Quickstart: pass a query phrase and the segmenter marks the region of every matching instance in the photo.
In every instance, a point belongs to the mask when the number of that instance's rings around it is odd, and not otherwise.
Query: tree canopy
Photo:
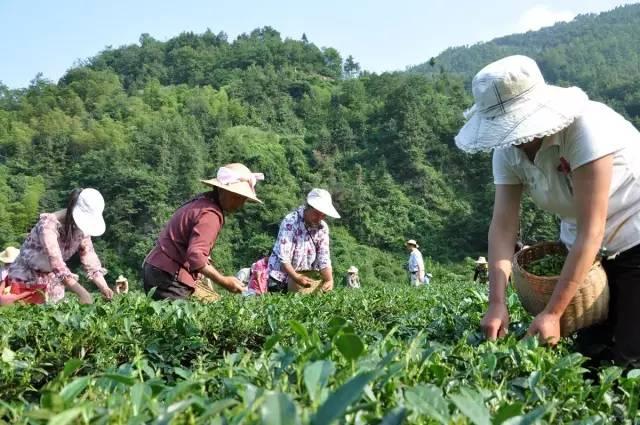
[[[316,186],[330,190],[343,219],[330,221],[336,272],[341,273],[352,264],[358,266],[364,279],[401,279],[404,263],[403,240],[418,239],[426,256],[438,261],[457,261],[467,256],[484,255],[493,198],[490,157],[486,154],[465,155],[454,146],[453,138],[463,123],[462,111],[470,106],[469,78],[488,62],[508,54],[525,53],[538,59],[549,82],[580,85],[594,98],[603,99],[638,124],[640,117],[640,57],[636,48],[640,39],[640,5],[620,7],[607,14],[580,16],[574,22],[469,47],[450,49],[428,63],[405,72],[375,74],[364,71],[351,55],[345,61],[334,48],[320,48],[303,36],[301,40],[285,39],[271,27],[260,28],[229,41],[225,33],[183,33],[163,43],[144,33],[136,44],[107,49],[69,71],[56,83],[36,76],[27,88],[12,90],[0,85],[0,198],[0,246],[20,243],[41,212],[63,208],[66,195],[73,187],[95,187],[105,195],[107,232],[95,241],[100,256],[113,274],[135,274],[163,225],[179,205],[204,189],[198,179],[212,177],[220,164],[239,161],[267,176],[257,189],[265,206],[250,205],[229,218],[213,252],[216,265],[229,274],[269,251],[283,215],[303,202],[306,192]],[[556,219],[528,207],[523,212],[522,235],[530,241],[556,237]]]

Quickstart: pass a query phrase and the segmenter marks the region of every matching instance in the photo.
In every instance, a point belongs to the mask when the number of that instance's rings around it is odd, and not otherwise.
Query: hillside
[[[488,163],[476,168],[452,146],[452,139],[462,122],[462,111],[469,101],[460,79],[444,76],[436,78],[404,74],[358,75],[357,67],[330,48],[320,49],[306,40],[283,39],[275,29],[261,28],[230,41],[223,33],[182,34],[164,43],[143,34],[138,44],[107,49],[69,72],[57,83],[36,78],[25,90],[0,89],[0,191],[0,245],[20,242],[41,211],[62,209],[67,192],[75,186],[99,188],[106,198],[107,233],[97,240],[98,251],[113,274],[125,273],[134,276],[162,226],[176,207],[204,188],[197,179],[213,175],[218,165],[238,160],[267,175],[257,190],[265,206],[251,206],[228,219],[213,254],[217,265],[228,273],[248,264],[270,249],[284,214],[301,203],[307,190],[316,186],[330,188],[343,218],[331,222],[334,265],[339,277],[351,263],[360,267],[364,279],[404,280],[404,239],[413,238],[420,240],[426,255],[445,262],[484,251],[487,217],[477,215],[475,202],[485,202],[483,189],[469,196],[477,182],[489,184]]]
[[[485,65],[499,58],[514,54],[525,54],[537,60],[547,81],[564,86],[576,85],[584,89],[592,98],[603,100],[632,119],[636,126],[640,125],[640,52],[640,3],[618,7],[606,13],[581,15],[568,23],[560,23],[540,30],[498,38],[489,42],[466,46],[449,48],[436,57],[432,65],[428,62],[411,68],[409,72],[428,75],[443,72],[461,75],[467,82]]]
[[[257,190],[265,206],[251,206],[229,218],[213,254],[216,265],[229,273],[252,262],[271,248],[281,217],[301,202],[307,190],[317,186],[331,189],[343,219],[331,221],[334,266],[339,277],[351,263],[360,267],[364,280],[404,280],[404,239],[415,238],[422,244],[424,255],[440,262],[459,261],[468,256],[484,255],[493,197],[489,156],[467,156],[454,147],[453,137],[463,123],[462,111],[471,104],[468,86],[470,76],[488,62],[506,54],[525,53],[539,60],[548,79],[556,84],[580,84],[593,98],[602,99],[640,123],[640,57],[636,48],[640,39],[640,4],[597,15],[580,16],[573,22],[468,47],[449,49],[435,59],[435,67],[425,63],[408,73],[362,74],[354,58],[343,59],[335,48],[319,48],[303,35],[300,40],[284,39],[271,27],[260,28],[231,40],[223,33],[181,34],[163,43],[144,33],[136,44],[106,49],[70,71],[57,83],[36,78],[28,88],[14,91],[0,85],[0,198],[0,245],[20,243],[40,212],[61,209],[66,194],[75,186],[100,188],[106,198],[107,233],[97,241],[98,251],[113,274],[137,275],[139,265],[174,208],[203,189],[197,179],[212,175],[220,164],[238,160],[267,175]],[[556,237],[556,219],[527,206],[523,212],[522,236],[528,242]]]

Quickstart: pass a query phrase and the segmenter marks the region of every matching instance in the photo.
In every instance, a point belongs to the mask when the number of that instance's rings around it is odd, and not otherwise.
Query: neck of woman
[[[61,209],[63,210],[59,210],[53,213],[61,224],[63,224],[65,223],[66,213],[66,209]]]

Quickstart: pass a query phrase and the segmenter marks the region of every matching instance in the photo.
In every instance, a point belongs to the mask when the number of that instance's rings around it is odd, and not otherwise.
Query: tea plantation
[[[415,288],[400,284],[370,285],[360,290],[339,289],[320,296],[267,296],[255,298],[226,295],[219,303],[207,305],[193,302],[155,302],[138,293],[88,306],[78,305],[75,300],[55,306],[13,306],[0,310],[0,423],[15,424],[278,424],[502,424],[565,423],[588,424],[637,422],[640,370],[624,371],[613,366],[590,372],[582,366],[585,359],[569,350],[571,340],[554,349],[542,347],[533,339],[523,337],[530,317],[523,312],[514,293],[509,298],[512,322],[510,337],[497,343],[484,342],[477,329],[486,303],[486,289],[451,274],[437,277],[429,287]]]

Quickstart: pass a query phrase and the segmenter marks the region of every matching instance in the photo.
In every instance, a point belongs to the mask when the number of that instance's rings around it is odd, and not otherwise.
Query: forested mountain
[[[271,248],[282,216],[301,203],[310,187],[323,187],[331,190],[343,219],[330,221],[335,270],[341,275],[351,263],[360,267],[364,280],[375,278],[385,281],[403,279],[404,239],[419,239],[425,255],[440,261],[457,261],[467,256],[484,255],[493,196],[489,155],[466,156],[453,145],[453,137],[463,123],[462,111],[472,103],[468,89],[469,76],[493,58],[521,51],[539,59],[551,81],[582,85],[592,96],[605,98],[637,120],[640,99],[638,59],[636,50],[640,7],[620,8],[606,15],[580,17],[575,22],[467,48],[450,49],[435,60],[435,73],[429,64],[407,73],[362,74],[354,58],[343,59],[335,49],[317,47],[303,35],[300,40],[284,39],[272,27],[261,28],[230,41],[224,33],[184,33],[164,43],[142,34],[139,43],[105,50],[70,71],[57,83],[36,77],[28,88],[15,90],[0,85],[0,211],[0,246],[20,243],[40,211],[52,211],[63,207],[66,194],[74,187],[95,187],[105,195],[107,231],[95,244],[111,274],[123,272],[134,277],[165,220],[183,202],[204,189],[197,179],[213,176],[218,165],[238,160],[267,176],[257,187],[264,206],[251,205],[229,218],[214,251],[215,264],[227,272],[246,265]],[[522,231],[528,241],[555,236],[554,218],[527,208]],[[617,69],[609,57],[616,52],[636,64]]]
[[[640,125],[640,3],[618,7],[606,13],[579,15],[572,22],[556,24],[538,31],[512,35],[469,46],[449,48],[429,62],[410,68],[409,72],[429,75],[445,72],[462,76],[468,82],[483,66],[502,57],[514,54],[525,54],[537,60],[547,81],[564,86],[575,85],[581,87],[593,98],[604,101],[633,120],[636,127]]]
[[[263,27],[229,42],[225,35],[184,33],[164,43],[143,34],[138,44],[106,50],[66,74],[57,84],[37,78],[26,89],[0,91],[0,194],[0,246],[21,241],[41,210],[50,211],[63,207],[66,194],[75,186],[98,188],[105,195],[108,230],[97,242],[98,250],[113,273],[136,271],[163,224],[178,205],[204,189],[197,179],[212,176],[219,165],[238,160],[267,176],[257,188],[265,206],[250,205],[227,221],[213,255],[218,266],[229,272],[269,251],[283,215],[301,203],[310,187],[326,187],[332,192],[343,218],[331,222],[333,252],[339,274],[352,263],[361,267],[364,278],[403,279],[403,241],[410,237],[420,240],[427,254],[439,259],[459,259],[464,253],[483,249],[486,218],[477,215],[470,195],[476,179],[486,185],[486,166],[478,176],[465,157],[452,147],[452,139],[462,122],[462,110],[469,102],[461,80],[444,75],[436,78],[404,74],[360,75],[352,57],[344,62],[335,49],[321,49],[306,40],[285,40],[273,29]]]

